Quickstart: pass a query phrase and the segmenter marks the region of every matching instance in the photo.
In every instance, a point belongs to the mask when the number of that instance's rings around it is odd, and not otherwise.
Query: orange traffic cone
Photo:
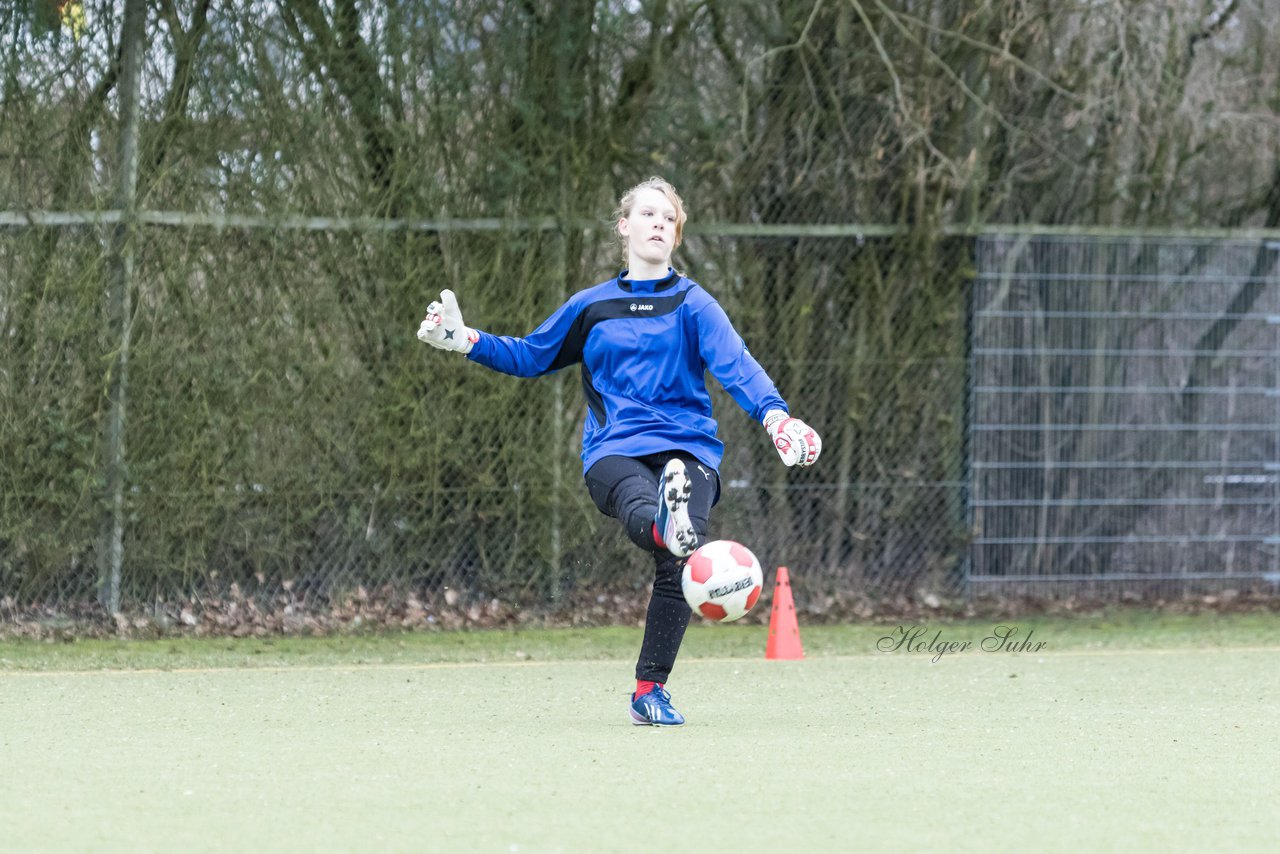
[[[777,572],[766,651],[766,659],[792,660],[805,658],[799,632],[787,567],[779,566]]]

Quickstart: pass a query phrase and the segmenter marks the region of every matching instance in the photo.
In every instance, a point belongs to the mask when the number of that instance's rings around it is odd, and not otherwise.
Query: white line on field
[[[373,662],[313,665],[304,664],[155,668],[112,668],[69,670],[0,670],[0,679],[8,677],[83,677],[103,675],[317,672],[414,671],[492,667],[527,667],[608,663],[628,661],[623,659],[537,659],[533,660],[503,660],[448,662]],[[1189,653],[1280,653],[1280,646],[1237,646],[1233,647],[1209,647],[1071,650],[1018,653],[983,652],[980,657],[1002,657],[1006,660],[1053,657],[1101,657],[1143,655],[1179,655]],[[875,653],[818,655],[804,661],[844,661],[887,660],[903,658],[926,661],[931,657],[927,651],[906,653]],[[687,663],[730,663],[737,664],[770,663],[762,658],[712,657],[690,656],[681,660]],[[954,653],[944,660],[949,663],[953,658],[975,658],[977,653]]]

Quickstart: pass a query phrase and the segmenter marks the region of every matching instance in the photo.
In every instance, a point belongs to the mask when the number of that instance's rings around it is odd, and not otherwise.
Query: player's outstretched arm
[[[789,467],[794,466],[807,467],[813,465],[820,455],[822,447],[821,439],[815,430],[800,420],[792,417],[784,410],[774,409],[765,414],[763,424],[784,464]]]
[[[426,315],[417,332],[418,339],[429,345],[440,349],[449,350],[465,354],[469,353],[479,337],[478,332],[465,326],[455,295],[451,290],[446,289],[441,292],[439,300],[431,302],[427,308]]]

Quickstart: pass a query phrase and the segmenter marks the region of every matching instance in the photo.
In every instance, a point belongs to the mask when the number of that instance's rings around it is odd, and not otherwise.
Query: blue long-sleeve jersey
[[[584,472],[605,455],[636,456],[681,449],[717,471],[723,455],[704,375],[709,371],[752,418],[759,422],[769,409],[788,409],[770,378],[748,350],[718,302],[696,283],[674,272],[659,281],[631,281],[621,276],[577,293],[525,338],[480,334],[467,358],[497,371],[521,377],[539,376],[581,362],[582,385],[589,410],[584,424],[582,456]]]

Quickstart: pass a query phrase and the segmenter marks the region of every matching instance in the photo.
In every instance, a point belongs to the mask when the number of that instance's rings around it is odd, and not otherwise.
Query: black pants
[[[672,669],[691,615],[681,589],[681,574],[684,561],[654,542],[653,525],[658,508],[658,479],[665,464],[676,456],[684,460],[692,487],[689,509],[690,519],[702,542],[707,538],[711,508],[719,499],[720,485],[717,473],[685,452],[665,452],[637,458],[614,456],[602,458],[587,471],[585,478],[592,499],[601,512],[620,521],[628,537],[641,548],[654,554],[655,578],[647,613],[644,637],[636,669],[636,679],[665,683]]]

